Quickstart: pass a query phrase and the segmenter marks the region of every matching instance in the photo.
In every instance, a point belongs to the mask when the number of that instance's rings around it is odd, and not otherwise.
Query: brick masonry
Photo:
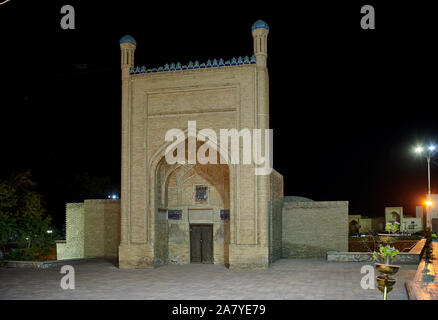
[[[86,200],[82,203],[68,203],[66,206],[66,239],[65,243],[57,243],[57,256],[59,260],[89,257],[102,257],[114,259],[118,257],[118,248],[120,241],[120,200],[99,199],[97,200]]]
[[[83,244],[68,240],[73,231],[68,227],[67,245],[58,244],[61,254],[70,246],[84,251],[84,256],[118,256],[119,268],[149,268],[171,263],[184,264],[190,263],[190,224],[203,222],[213,225],[213,259],[215,264],[223,264],[232,268],[266,268],[281,256],[294,257],[323,256],[326,251],[347,248],[347,202],[284,203],[282,175],[275,171],[267,175],[255,175],[255,163],[242,164],[242,155],[239,163],[217,164],[169,164],[165,158],[166,149],[173,142],[164,140],[169,129],[179,129],[187,135],[188,121],[196,121],[197,130],[208,129],[209,134],[203,135],[212,143],[214,152],[219,152],[221,146],[210,139],[213,134],[220,138],[220,129],[252,130],[269,128],[269,81],[267,65],[267,41],[269,26],[258,22],[253,26],[254,56],[251,63],[227,63],[220,67],[206,67],[157,70],[150,72],[133,72],[136,41],[128,35],[120,40],[122,81],[122,140],[121,203],[108,200],[87,200],[80,206],[84,222],[78,222],[78,230],[83,230]],[[207,188],[207,201],[195,200],[194,191],[199,183]],[[229,211],[229,219],[223,221],[220,216],[221,209]],[[168,220],[167,211],[181,212]],[[73,219],[73,211],[67,210],[67,219]],[[186,136],[180,146],[188,145]],[[262,138],[262,151],[265,143]],[[195,145],[198,151],[201,145]]]
[[[121,41],[122,97],[122,128],[121,243],[119,249],[119,267],[124,268],[139,268],[159,266],[165,262],[170,253],[171,260],[186,262],[188,257],[187,246],[188,224],[171,226],[158,219],[160,209],[170,209],[175,200],[192,192],[183,188],[180,194],[176,188],[163,190],[162,186],[167,184],[166,177],[158,183],[161,170],[166,149],[169,144],[164,138],[168,130],[176,128],[186,131],[189,121],[196,121],[198,131],[207,128],[213,130],[219,138],[219,129],[269,129],[268,71],[266,66],[268,29],[264,26],[253,29],[255,63],[225,66],[218,68],[202,68],[171,71],[131,74],[130,70],[134,65],[135,40]],[[204,209],[213,209],[216,217],[219,209],[229,209],[231,213],[228,225],[214,222],[214,232],[220,240],[223,227],[228,243],[216,241],[215,260],[229,264],[231,268],[247,267],[266,268],[269,264],[269,197],[268,176],[255,176],[255,165],[234,164],[229,166],[228,185],[229,200],[225,200],[223,208],[216,208],[208,204],[204,205]],[[184,243],[177,243],[169,232],[184,233]],[[161,201],[166,193],[172,195],[170,201]]]
[[[256,249],[256,255],[249,257],[244,254],[247,249],[255,251],[256,247],[252,246],[243,246],[239,247],[242,251],[241,255],[235,258],[241,267],[252,268],[257,268],[264,264],[269,264],[280,258],[291,258],[326,257],[328,251],[329,261],[370,261],[369,255],[362,255],[355,253],[348,253],[348,202],[343,201],[323,202],[284,202],[282,195],[282,176],[274,170],[271,176],[269,223],[270,232],[269,247]],[[58,243],[57,247],[59,259],[67,259],[89,257],[98,257],[117,258],[120,239],[120,202],[116,200],[87,200],[83,203],[67,204],[67,243]],[[157,223],[162,229],[157,232],[157,240],[160,244],[156,249],[156,260],[152,264],[190,264],[189,223],[189,202],[182,206],[183,213],[180,220],[168,220],[166,215]],[[230,246],[230,221],[220,219],[220,209],[224,203],[211,201],[210,205],[214,208],[212,217],[213,233],[214,263],[230,266],[229,254]],[[418,256],[412,252],[408,254],[400,254],[400,262],[411,263],[418,261]],[[218,192],[212,189],[211,194]],[[418,250],[420,244],[413,249]],[[219,200],[220,196],[212,198]]]
[[[285,202],[283,209],[283,238],[282,257],[288,258],[297,257],[325,257],[328,251],[348,251],[348,201],[322,201],[318,202],[312,201],[307,202]]]
[[[57,247],[57,259],[61,260],[65,259],[84,258],[84,203],[66,203],[66,239],[65,243],[58,242],[56,245]]]
[[[282,257],[282,242],[283,208],[284,197],[283,190],[283,176],[279,173],[277,171],[273,170],[270,176],[270,190],[269,217],[269,240],[270,238],[269,247],[269,258],[271,264],[273,262]]]

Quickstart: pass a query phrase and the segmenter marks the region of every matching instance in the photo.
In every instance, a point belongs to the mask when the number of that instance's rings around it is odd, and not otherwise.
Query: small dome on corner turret
[[[128,43],[127,42],[132,44],[136,46],[137,44],[136,40],[131,36],[130,35],[126,35],[120,39],[120,44],[124,43]]]
[[[268,30],[269,30],[269,25],[265,22],[262,20],[257,20],[252,26],[252,30],[254,30],[258,28],[264,28]]]

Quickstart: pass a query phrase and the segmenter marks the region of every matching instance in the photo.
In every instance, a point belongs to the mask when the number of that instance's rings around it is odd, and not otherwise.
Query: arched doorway
[[[359,231],[359,225],[357,221],[356,220],[352,220],[351,222],[350,220],[349,227],[349,233],[350,235],[357,234]]]
[[[155,192],[154,201],[155,214],[154,233],[155,260],[161,263],[182,264],[201,262],[229,265],[229,247],[231,235],[230,228],[231,210],[230,169],[227,164],[220,164],[220,155],[218,151],[218,164],[177,164],[179,163],[169,164],[163,154],[155,167],[155,176],[153,188]],[[197,149],[203,144],[198,143]]]
[[[392,212],[391,213],[391,218],[392,222],[398,221],[396,222],[401,223],[400,218],[400,214],[398,212],[394,211]]]

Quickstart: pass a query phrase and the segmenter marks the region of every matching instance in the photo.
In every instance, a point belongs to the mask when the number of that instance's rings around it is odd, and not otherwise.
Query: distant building
[[[397,221],[397,222],[401,223],[403,218],[403,207],[385,207],[385,219],[386,223],[390,222],[393,223]]]
[[[370,231],[378,232],[382,232],[384,230],[385,220],[383,217],[376,217],[372,218],[368,217],[362,217],[361,222],[361,231],[362,233],[366,233]]]
[[[412,233],[424,230],[423,229],[423,222],[422,224],[423,219],[420,217],[403,217],[403,221],[401,225],[401,230],[403,231],[407,231],[411,233]]]
[[[419,218],[423,218],[423,207],[421,206],[416,206],[416,217]]]
[[[372,217],[374,218],[358,215],[349,215],[349,234],[361,233],[364,234],[368,233],[372,231],[377,232],[381,232],[384,230],[385,218],[383,217]]]
[[[360,232],[360,215],[349,215],[349,225],[348,223],[349,228],[348,233],[349,231],[349,235],[355,234]]]
[[[431,194],[430,197],[430,201],[432,202],[431,207],[431,211],[432,227],[432,231],[436,232],[437,230],[438,232],[438,194]],[[423,212],[423,217],[425,217],[427,213],[427,208],[423,209],[424,213]],[[425,196],[425,199],[429,198],[428,197],[427,193]]]
[[[400,231],[407,231],[412,233],[424,230],[422,213],[423,211],[422,207],[416,206],[416,216],[414,217],[409,216],[405,216],[403,211],[403,207],[385,207],[385,221],[386,223],[390,222],[393,223],[396,221],[400,223]]]
[[[431,194],[430,197],[431,203],[432,201],[431,210],[431,218],[434,219],[438,219],[438,194]],[[428,195],[426,195],[425,197],[427,200]]]

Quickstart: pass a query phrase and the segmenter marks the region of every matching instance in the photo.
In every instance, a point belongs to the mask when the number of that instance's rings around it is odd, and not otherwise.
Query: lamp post
[[[427,206],[426,211],[426,228],[430,228],[430,232],[431,230],[431,205],[432,207],[431,194],[430,173],[430,166],[431,158],[438,152],[437,148],[433,145],[430,145],[427,149],[427,150],[424,155],[427,161],[428,169],[428,191],[426,205]],[[426,150],[421,146],[417,146],[415,149],[415,153],[420,154],[424,154],[422,153]]]

